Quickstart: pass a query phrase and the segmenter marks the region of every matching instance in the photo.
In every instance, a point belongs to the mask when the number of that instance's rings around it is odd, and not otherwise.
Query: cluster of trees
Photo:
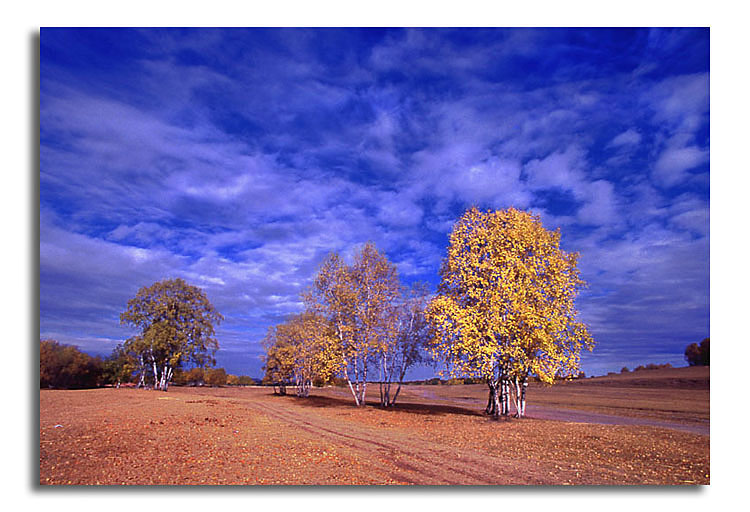
[[[209,368],[195,367],[188,370],[176,370],[173,379],[173,384],[185,386],[244,386],[253,385],[257,382],[252,377],[245,375],[237,376],[239,375],[228,374],[224,368]]]
[[[54,340],[40,340],[40,388],[56,388],[71,389],[92,388],[100,385],[105,381],[104,368],[104,363],[101,358],[90,356],[80,351],[77,347],[61,344]]]
[[[388,407],[395,404],[408,368],[422,360],[428,332],[424,311],[428,293],[426,285],[416,284],[407,289],[401,285],[395,266],[371,243],[367,243],[354,257],[353,263],[348,266],[337,253],[330,254],[323,263],[312,287],[303,293],[305,311],[291,317],[285,322],[270,328],[264,340],[266,352],[264,381],[273,384],[278,393],[284,394],[288,385],[295,384],[298,396],[307,396],[312,383],[328,383],[342,375],[358,407],[365,404],[368,380],[377,375],[381,405]]]
[[[640,365],[636,367],[632,370],[634,372],[638,372],[648,370],[669,369],[673,368],[672,364],[670,363],[656,364],[658,363],[649,363],[645,365]],[[620,372],[622,374],[631,372],[632,371],[626,367],[623,367]],[[608,375],[615,375],[615,372],[609,372]]]
[[[138,387],[149,387],[166,391],[172,382],[181,385],[251,385],[256,382],[251,377],[230,375],[222,368],[211,368],[215,363],[214,355],[219,346],[215,336],[215,326],[224,318],[215,309],[200,288],[190,285],[180,278],[161,281],[140,289],[134,298],[128,302],[126,311],[121,314],[121,323],[139,329],[138,334],[119,344],[108,358],[92,357],[71,346],[62,345],[53,340],[40,340],[40,387],[73,388],[87,388],[110,384],[118,387],[124,383],[136,382]]]
[[[559,247],[560,233],[544,229],[538,216],[514,209],[484,212],[472,207],[461,217],[451,233],[448,254],[440,270],[441,280],[437,295],[429,301],[426,287],[417,285],[405,293],[393,264],[369,242],[348,266],[336,253],[329,256],[323,264],[311,289],[304,296],[307,311],[270,330],[266,340],[266,378],[282,387],[293,380],[304,397],[307,393],[303,383],[315,377],[343,375],[358,406],[365,404],[368,376],[377,371],[382,406],[394,405],[407,369],[430,355],[433,362],[445,365],[449,377],[479,379],[489,386],[487,413],[493,416],[509,415],[512,402],[516,416],[524,416],[526,389],[531,376],[549,384],[560,378],[576,378],[579,372],[581,350],[592,350],[594,343],[585,324],[577,320],[575,300],[584,284],[577,268],[577,253],[566,253]],[[315,328],[305,327],[306,321]]]
[[[381,406],[395,405],[408,368],[428,360],[443,365],[451,378],[486,382],[489,388],[486,412],[493,416],[508,415],[513,404],[516,416],[524,416],[526,388],[531,377],[550,384],[561,378],[578,377],[581,350],[592,350],[594,343],[585,324],[578,321],[575,300],[584,283],[577,268],[578,253],[567,253],[559,247],[560,231],[546,231],[539,217],[514,209],[483,212],[473,208],[464,213],[452,230],[447,254],[440,271],[441,281],[436,295],[430,299],[427,286],[418,283],[407,288],[401,284],[395,266],[371,243],[365,244],[348,265],[336,252],[326,257],[311,287],[303,293],[304,311],[269,329],[265,339],[265,382],[273,384],[279,393],[286,393],[286,386],[295,385],[299,396],[307,396],[311,386],[342,379],[349,388],[357,406],[365,405],[368,381],[378,381]],[[91,363],[73,353],[44,359],[71,359],[77,367],[100,364],[101,374],[114,383],[135,379],[138,385],[166,391],[173,379],[182,384],[209,385],[241,384],[241,378],[227,375],[223,369],[212,369],[216,350],[215,327],[222,319],[201,289],[174,278],[141,288],[120,317],[121,323],[137,329],[138,333],[117,347],[107,360]],[[48,373],[43,373],[42,382],[52,383]]]
[[[210,384],[221,385],[227,382],[227,374],[222,368],[203,375],[203,367],[215,365],[214,353],[218,348],[218,343],[214,337],[215,327],[223,318],[210,303],[202,290],[178,278],[161,281],[140,289],[134,298],[128,301],[127,308],[120,316],[121,323],[138,329],[139,333],[116,347],[110,357],[103,361],[91,358],[72,347],[65,347],[53,342],[42,342],[40,350],[40,378],[42,386],[69,387],[93,387],[106,382],[118,386],[135,378],[138,387],[144,387],[151,383],[154,389],[167,390],[176,373],[190,365],[201,371],[200,378]]]
[[[286,322],[270,328],[262,343],[266,349],[265,370],[265,382],[274,386],[274,393],[285,394],[287,385],[296,385],[298,396],[307,397],[314,381],[320,384],[330,382],[338,368],[339,360],[332,332],[322,316],[312,311],[307,311],[289,318]]]
[[[710,338],[705,338],[699,344],[693,343],[687,346],[685,352],[685,358],[690,366],[710,366]]]
[[[192,386],[225,386],[228,382],[228,375],[224,368],[207,368],[195,367],[185,371],[177,370],[173,379],[173,383],[177,385]]]

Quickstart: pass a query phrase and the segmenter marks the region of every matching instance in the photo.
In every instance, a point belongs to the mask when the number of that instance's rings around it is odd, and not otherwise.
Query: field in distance
[[[370,406],[356,409],[347,388],[313,388],[308,399],[273,395],[271,388],[171,388],[168,393],[130,389],[102,389],[75,391],[40,390],[40,484],[276,484],[408,484],[439,485],[674,484],[709,484],[709,370],[706,366],[637,372],[563,383],[550,387],[530,385],[528,418],[492,421],[481,413],[486,399],[486,385],[406,386],[395,409],[384,410],[377,407],[377,384],[369,387]]]

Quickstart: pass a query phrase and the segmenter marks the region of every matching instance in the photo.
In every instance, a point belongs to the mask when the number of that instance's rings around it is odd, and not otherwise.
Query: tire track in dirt
[[[271,404],[244,398],[243,403],[249,408],[283,422],[290,428],[297,428],[335,445],[343,446],[353,451],[374,468],[381,470],[391,465],[390,477],[398,481],[423,485],[505,485],[542,483],[532,476],[540,470],[539,465],[519,466],[519,460],[510,461],[469,449],[438,445],[392,430],[384,431],[343,421],[340,428],[333,428],[329,421],[307,411],[296,411],[294,406]]]

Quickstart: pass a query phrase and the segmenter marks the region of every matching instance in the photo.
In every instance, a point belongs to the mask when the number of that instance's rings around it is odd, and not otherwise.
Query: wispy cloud
[[[684,345],[708,335],[709,206],[708,201],[708,30],[664,30],[408,29],[98,30],[42,30],[40,225],[41,333],[103,353],[130,334],[118,325],[118,314],[139,287],[166,277],[180,276],[205,289],[227,320],[220,330],[219,362],[235,372],[258,374],[259,341],[268,325],[301,307],[299,296],[329,250],[349,255],[364,241],[373,240],[396,263],[404,280],[420,279],[435,284],[451,226],[466,207],[503,208],[512,205],[539,213],[549,228],[560,228],[565,249],[581,252],[581,269],[590,286],[578,305],[601,347],[586,363],[599,369],[618,364],[629,351],[644,359],[672,353],[670,363],[679,363]]]

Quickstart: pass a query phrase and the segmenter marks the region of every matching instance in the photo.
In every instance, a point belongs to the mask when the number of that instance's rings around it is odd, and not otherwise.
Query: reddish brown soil
[[[527,393],[529,398],[528,416],[543,419],[566,419],[573,421],[612,424],[638,424],[669,427],[692,432],[708,434],[710,409],[709,366],[657,370],[650,370],[557,383],[554,387],[532,382]],[[438,403],[451,402],[473,408],[481,408],[487,402],[487,389],[485,385],[444,386],[408,386],[406,394],[407,400],[426,400]]]
[[[532,419],[492,421],[477,411],[482,408],[456,396],[481,391],[481,386],[428,386],[435,391],[435,400],[420,398],[419,388],[406,389],[402,404],[388,411],[374,406],[356,409],[343,388],[314,389],[309,399],[274,396],[269,388],[171,388],[168,393],[128,389],[40,392],[40,484],[425,484],[474,485],[497,484],[709,484],[709,437],[671,429],[631,425],[602,425]],[[682,421],[701,421],[700,410],[694,417],[681,409]],[[556,387],[536,390],[537,401]],[[668,412],[646,411],[663,418]],[[667,390],[666,409],[673,407]],[[374,399],[378,389],[372,385],[370,394]]]

